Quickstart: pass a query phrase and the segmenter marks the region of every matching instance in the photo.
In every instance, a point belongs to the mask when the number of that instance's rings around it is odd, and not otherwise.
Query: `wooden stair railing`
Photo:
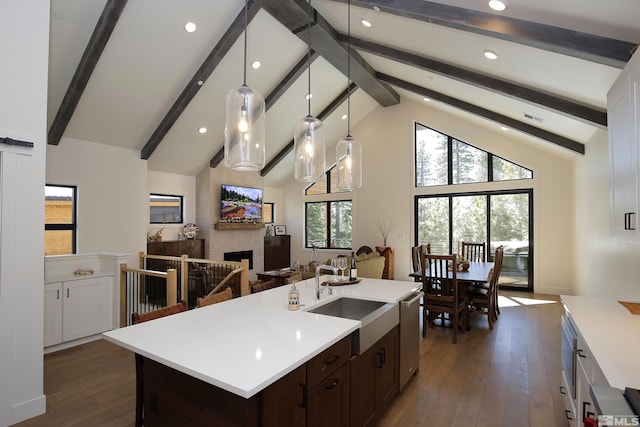
[[[128,268],[127,264],[120,264],[120,327],[127,326],[131,319],[131,313],[136,312],[141,313],[172,305],[177,303],[177,271],[174,269],[170,269],[165,272],[150,270]],[[156,285],[148,283],[147,278],[156,278],[165,281],[165,295],[164,302],[156,300],[150,303],[144,294],[148,291],[148,286]]]

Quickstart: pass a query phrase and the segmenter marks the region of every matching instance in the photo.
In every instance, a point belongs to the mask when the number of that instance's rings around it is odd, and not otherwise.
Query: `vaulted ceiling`
[[[377,107],[388,107],[409,99],[426,102],[484,126],[503,126],[534,142],[581,155],[594,131],[606,127],[606,93],[640,40],[640,3],[636,0],[537,0],[509,0],[505,12],[492,11],[485,0],[444,0],[439,2],[408,0],[351,1],[351,37],[347,25],[348,8],[345,0],[312,0],[312,16],[305,0],[251,0],[248,7],[248,63],[260,60],[260,69],[247,68],[247,84],[265,96],[267,107],[267,165],[262,172],[268,184],[277,186],[293,176],[292,135],[296,122],[307,114],[307,44],[310,38],[313,51],[311,70],[312,114],[324,120],[329,148],[346,133],[347,68],[349,45],[351,61],[351,121],[352,127]],[[170,1],[144,0],[52,0],[49,87],[49,145],[64,144],[64,137],[138,150],[151,170],[190,175],[222,162],[226,92],[243,84],[244,0],[192,0]],[[198,29],[191,34],[183,29],[186,22],[194,22]],[[485,49],[499,54],[493,62],[483,57]],[[362,26],[361,19],[369,20],[371,27]]]

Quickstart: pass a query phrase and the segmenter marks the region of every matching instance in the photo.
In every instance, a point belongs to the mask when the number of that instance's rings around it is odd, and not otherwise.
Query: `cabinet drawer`
[[[307,386],[310,391],[349,360],[351,355],[351,338],[350,336],[343,339],[337,343],[325,350],[317,356],[307,363]]]
[[[564,405],[565,415],[571,427],[577,426],[576,412],[575,405],[574,401],[570,393],[570,389],[568,383],[565,372],[561,370],[561,382],[560,391],[562,395]]]

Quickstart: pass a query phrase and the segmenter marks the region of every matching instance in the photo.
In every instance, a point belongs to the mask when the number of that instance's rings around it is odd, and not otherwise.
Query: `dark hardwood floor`
[[[558,389],[560,370],[560,317],[563,311],[557,296],[512,292],[501,292],[501,314],[492,331],[488,327],[486,316],[472,316],[471,331],[458,335],[458,344],[451,344],[451,330],[439,327],[432,328],[421,342],[420,372],[409,383],[392,404],[378,426],[488,426],[492,427],[567,426],[561,396]],[[46,355],[44,369],[44,386],[47,399],[47,413],[16,425],[21,427],[62,426],[134,426],[135,380],[133,353],[105,341],[96,342]]]

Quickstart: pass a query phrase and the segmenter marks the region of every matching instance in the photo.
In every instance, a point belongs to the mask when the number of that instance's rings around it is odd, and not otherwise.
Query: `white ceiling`
[[[178,1],[132,0],[127,3],[64,132],[65,137],[105,144],[141,151],[206,58],[244,8],[243,0],[184,0]],[[480,73],[601,110],[606,109],[606,92],[620,72],[618,68],[486,36],[352,6],[351,11],[351,36]],[[243,83],[243,37],[239,37],[149,157],[148,169],[195,176],[222,147],[226,93]],[[554,110],[359,50],[360,54],[376,71],[458,99],[584,144],[588,141],[598,127]],[[537,0],[510,0],[503,15],[635,43],[640,42],[640,2],[636,0]],[[102,0],[52,0],[49,93],[49,125],[52,124],[106,2]],[[263,64],[259,70],[247,69],[247,84],[266,97],[305,54],[308,46],[264,10],[260,10],[248,26],[248,62],[258,59]],[[291,141],[295,123],[306,115],[307,72],[303,72],[267,112],[267,163]],[[347,77],[320,56],[312,64],[312,114],[317,115],[347,88]],[[311,5],[340,33],[347,34],[347,7],[344,3],[326,0],[314,0]],[[327,131],[327,145],[331,146],[346,133],[346,122],[340,118],[346,111],[346,102],[324,120]],[[359,88],[351,97],[352,127],[379,105]],[[294,176],[290,153],[265,176],[267,185],[279,185]],[[438,3],[490,12],[485,0],[438,1]],[[413,98],[422,102],[422,96],[394,87],[402,99]],[[498,124],[460,111],[455,112],[488,126]],[[487,61],[482,54],[487,48],[500,54],[496,61]],[[183,27],[188,20],[197,23],[196,33],[187,33]],[[367,18],[374,25],[369,29],[360,24],[361,18]],[[200,127],[208,127],[207,134],[197,133]],[[524,113],[537,117],[535,121],[524,118]],[[331,151],[327,150],[328,163],[333,161]]]

